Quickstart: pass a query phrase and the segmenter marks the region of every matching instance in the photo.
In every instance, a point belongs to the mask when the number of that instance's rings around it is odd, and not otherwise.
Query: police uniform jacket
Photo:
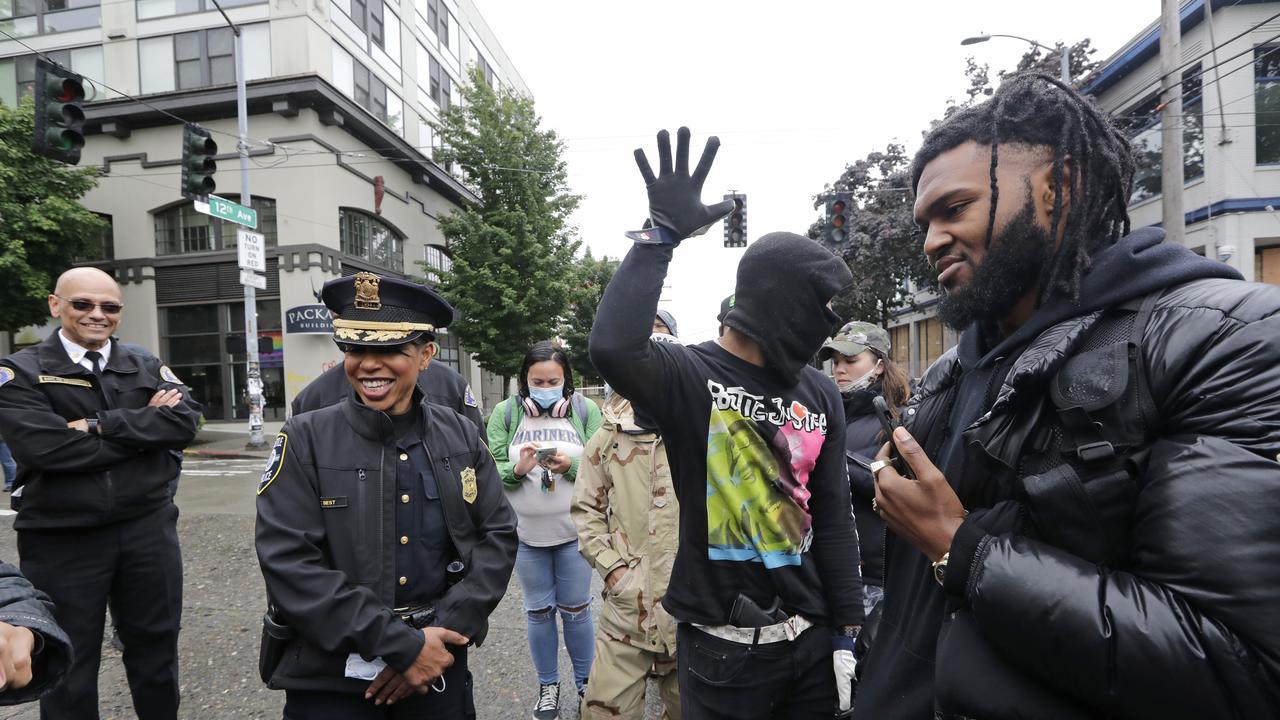
[[[69,358],[56,331],[43,342],[0,360],[0,429],[20,467],[15,485],[22,493],[12,501],[19,514],[14,525],[17,530],[100,526],[143,515],[172,501],[168,484],[181,471],[175,451],[186,447],[196,434],[201,409],[178,379],[160,360],[140,347],[115,341],[100,378]],[[174,388],[182,391],[183,402],[173,407],[148,407],[148,402],[157,391]],[[97,434],[67,427],[69,421],[95,418],[99,421]]]
[[[269,682],[270,688],[362,692],[369,683],[343,677],[347,656],[354,652],[369,660],[379,656],[398,672],[408,668],[421,650],[423,635],[393,615],[398,578],[413,570],[396,567],[396,508],[403,498],[396,491],[397,453],[391,418],[351,397],[345,402],[290,418],[280,434],[258,490],[256,545],[269,596],[282,621],[296,633]],[[492,458],[472,424],[453,410],[425,401],[419,391],[414,393],[423,415],[422,434],[450,539],[465,568],[464,577],[435,600],[436,625],[457,631],[479,645],[487,632],[487,619],[507,588],[516,552],[516,518],[506,500]]]

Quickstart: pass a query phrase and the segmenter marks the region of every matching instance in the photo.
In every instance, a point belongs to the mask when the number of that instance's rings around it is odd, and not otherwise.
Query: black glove
[[[678,129],[678,141],[675,166],[673,171],[669,133],[664,129],[657,134],[661,173],[656,178],[642,148],[635,150],[635,159],[647,185],[650,217],[654,224],[671,233],[677,241],[704,232],[713,223],[728,215],[735,206],[732,200],[710,206],[704,205],[701,200],[702,187],[719,147],[719,139],[714,136],[708,138],[703,154],[695,171],[690,176],[688,166],[690,131],[686,126]]]

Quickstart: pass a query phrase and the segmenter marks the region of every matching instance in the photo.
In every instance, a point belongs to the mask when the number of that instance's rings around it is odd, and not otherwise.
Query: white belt
[[[692,625],[697,629],[709,635],[733,642],[747,645],[766,644],[793,640],[806,630],[812,627],[813,623],[801,616],[795,615],[780,623],[757,628],[741,628],[729,625],[715,626]]]

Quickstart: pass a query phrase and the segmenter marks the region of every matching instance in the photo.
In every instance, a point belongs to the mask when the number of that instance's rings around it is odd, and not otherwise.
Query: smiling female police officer
[[[515,516],[503,496],[501,480],[475,426],[453,410],[426,402],[415,381],[434,356],[433,333],[453,320],[454,309],[430,289],[400,280],[361,273],[326,283],[321,299],[336,314],[334,338],[345,354],[344,367],[353,391],[346,402],[292,418],[280,432],[258,489],[256,546],[272,608],[264,641],[264,676],[271,688],[286,689],[285,719],[454,718],[473,716],[465,646],[483,640],[489,615],[506,591],[516,549]]]

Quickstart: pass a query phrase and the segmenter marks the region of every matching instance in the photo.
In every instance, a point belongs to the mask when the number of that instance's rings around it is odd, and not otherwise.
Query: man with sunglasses
[[[176,375],[145,349],[113,339],[123,311],[120,288],[110,276],[95,268],[76,268],[63,273],[48,300],[51,314],[61,326],[43,342],[0,360],[0,428],[20,467],[12,499],[22,573],[56,603],[56,619],[72,641],[75,660],[64,684],[41,700],[42,718],[97,718],[97,676],[108,600],[126,650],[124,660],[135,710],[139,720],[173,720],[179,705],[177,642],[181,612],[182,568],[176,528],[177,511],[169,486],[179,471],[177,453],[195,437],[200,409]]]

